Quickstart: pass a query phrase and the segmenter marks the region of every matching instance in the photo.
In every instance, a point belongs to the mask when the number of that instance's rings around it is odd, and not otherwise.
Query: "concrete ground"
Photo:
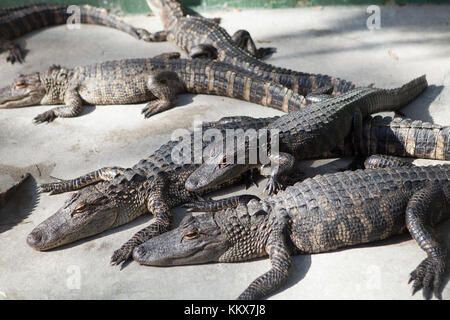
[[[0,186],[16,181],[24,172],[31,172],[34,176],[0,213],[0,298],[11,299],[234,299],[255,278],[269,269],[269,262],[265,259],[237,264],[214,264],[166,268],[146,267],[131,263],[123,269],[109,265],[110,254],[149,222],[150,216],[142,217],[124,226],[49,252],[36,252],[25,243],[26,236],[33,228],[60,208],[69,195],[36,194],[36,184],[51,181],[50,175],[61,178],[72,178],[105,166],[132,166],[170,138],[171,133],[178,128],[190,128],[194,120],[214,120],[231,115],[268,116],[282,113],[262,106],[222,97],[185,94],[180,97],[180,106],[145,120],[139,112],[145,104],[87,107],[80,118],[58,119],[49,124],[33,125],[31,119],[51,107],[45,106],[0,110]],[[247,29],[259,41],[258,45],[275,47],[278,51],[266,61],[275,65],[307,72],[334,75],[364,85],[374,84],[379,87],[395,87],[423,74],[427,75],[430,86],[424,94],[403,110],[406,116],[450,126],[450,110],[447,105],[450,98],[450,6],[407,6],[401,7],[381,7],[381,29],[372,31],[366,28],[366,7],[331,7],[319,8],[209,12],[204,15],[222,17],[222,26],[231,33],[239,29]],[[320,254],[295,257],[290,280],[272,299],[423,299],[420,292],[411,298],[411,289],[407,282],[409,274],[426,255],[409,236],[405,235],[387,241]],[[54,27],[32,33],[19,39],[29,51],[25,64],[7,65],[5,53],[0,54],[0,87],[7,85],[20,74],[44,70],[53,64],[73,67],[107,60],[151,56],[177,49],[169,43],[144,43],[118,31],[102,27],[83,25],[80,30],[66,30],[65,26]],[[157,17],[138,16],[125,18],[128,22],[152,31],[161,30],[161,23]],[[346,161],[333,161],[324,167],[322,162],[304,162],[308,174],[334,171]],[[227,190],[220,195],[250,192],[262,196],[263,181],[259,188]],[[445,241],[450,244],[450,222],[437,229]],[[185,215],[184,209],[175,208],[176,224]],[[450,284],[443,291],[444,299],[450,299]]]

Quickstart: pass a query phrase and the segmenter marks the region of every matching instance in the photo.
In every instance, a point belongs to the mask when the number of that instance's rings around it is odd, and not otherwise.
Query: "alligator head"
[[[133,252],[133,259],[139,263],[144,265],[165,266],[179,265],[198,264],[210,262],[218,262],[220,258],[230,247],[230,243],[225,234],[215,222],[213,213],[206,213],[194,216],[190,215],[186,216],[181,222],[179,227],[151,239],[135,248]]]
[[[207,189],[213,186],[219,185],[240,176],[245,172],[255,167],[257,164],[249,164],[248,154],[249,155],[247,143],[245,146],[238,146],[237,150],[228,154],[224,152],[217,151],[222,149],[216,145],[213,147],[211,155],[186,179],[185,186],[186,190],[193,192],[199,192]],[[238,156],[244,154],[245,160],[241,160]],[[241,149],[245,147],[245,151]]]
[[[107,181],[88,186],[72,195],[58,211],[40,224],[28,235],[27,242],[32,248],[42,251],[61,246],[102,232],[133,220],[140,215],[147,211],[145,197],[141,193],[144,183],[135,178],[129,179],[124,178],[119,183],[115,183]]]
[[[61,94],[65,93],[63,89],[67,83],[69,72],[65,69],[58,66],[52,66],[47,71],[40,73],[34,73],[27,75],[21,75],[16,79],[12,85],[0,89],[0,108],[12,108],[23,107],[42,104],[55,104],[62,103]]]
[[[219,211],[186,216],[178,227],[151,239],[137,247],[133,251],[133,259],[142,265],[165,266],[199,264],[211,262],[235,262],[247,260],[266,255],[265,244],[272,230],[269,219],[268,211],[266,212],[259,201],[253,199],[246,205],[240,205],[236,208],[231,208]]]

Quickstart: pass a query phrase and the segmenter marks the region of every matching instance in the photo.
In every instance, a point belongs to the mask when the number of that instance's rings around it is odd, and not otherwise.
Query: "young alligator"
[[[149,237],[156,235],[165,231],[169,228],[172,216],[171,208],[196,200],[199,193],[192,193],[185,190],[184,185],[186,178],[198,167],[196,155],[190,151],[195,149],[194,132],[188,138],[184,137],[179,141],[170,141],[162,146],[148,157],[139,162],[131,168],[108,167],[97,170],[75,179],[45,184],[40,186],[41,191],[53,194],[79,190],[71,196],[60,210],[37,226],[27,237],[27,243],[32,247],[38,250],[46,250],[79,240],[127,223],[148,212],[154,216],[150,225],[142,233]],[[272,119],[255,119],[248,117],[227,117],[215,122],[203,124],[202,129],[218,129],[224,136],[227,129],[252,128],[257,130],[267,125]],[[126,260],[131,253],[122,250],[113,256],[112,262]],[[205,193],[228,186],[224,185],[205,190]],[[242,180],[242,176],[235,181]],[[137,239],[136,245],[140,244]]]
[[[331,88],[334,95],[346,92],[356,87],[356,85],[348,81],[324,75],[298,72],[274,66],[263,62],[255,57],[255,50],[242,49],[254,46],[247,32],[241,30],[232,37],[216,23],[210,19],[196,16],[186,16],[181,5],[176,0],[147,0],[150,9],[161,18],[164,31],[157,33],[161,36],[160,41],[164,37],[186,52],[192,57],[199,57],[206,56],[211,57],[211,53],[216,55],[217,59],[231,64],[244,70],[254,73],[258,78],[278,83],[293,90],[305,96],[313,92],[318,92]],[[240,46],[235,43],[245,43]]]
[[[68,200],[60,210],[37,227],[28,238],[28,244],[39,250],[45,250],[66,244],[101,232],[135,219],[140,212],[135,213],[139,206],[144,206],[141,212],[148,212],[143,204],[147,203],[148,211],[156,216],[151,224],[137,233],[114,253],[111,263],[118,264],[128,259],[134,247],[154,236],[153,226],[159,221],[170,225],[170,208],[196,199],[196,194],[185,191],[184,183],[190,173],[200,165],[187,163],[180,165],[173,161],[171,155],[178,152],[173,150],[186,150],[186,144],[193,140],[184,140],[179,143],[172,141],[160,147],[158,151],[129,170],[113,168],[104,168],[76,179],[41,185],[41,190],[53,194],[82,189]],[[378,153],[377,147],[389,154],[402,154],[406,148],[410,156],[417,154],[415,146],[420,149],[425,144],[427,150],[439,149],[441,138],[446,142],[444,149],[446,153],[432,152],[424,154],[432,159],[450,159],[450,128],[425,123],[421,125],[406,119],[399,121],[388,117],[380,119],[378,116],[364,120],[364,141],[370,142],[372,152]],[[213,128],[223,129],[230,128],[258,129],[280,118],[276,117],[258,120],[247,117],[231,117],[222,119],[217,123],[205,124],[202,129]],[[166,186],[172,186],[169,190],[159,189],[156,178],[160,173],[164,175]],[[351,155],[352,148],[352,139],[346,139],[347,144],[342,147],[342,154]],[[417,140],[413,137],[438,137],[435,139]],[[142,172],[144,179],[139,176],[129,179],[136,172]],[[165,217],[159,207],[165,208],[168,213]],[[402,149],[397,145],[402,143],[406,144]],[[408,132],[408,139],[404,140],[405,132]]]
[[[299,182],[276,195],[263,200],[254,200],[226,209],[226,201],[217,201],[215,206],[209,206],[213,212],[185,217],[178,228],[151,239],[133,250],[133,259],[143,265],[168,266],[220,262],[238,262],[268,255],[271,263],[271,269],[251,283],[238,299],[257,299],[265,297],[281,287],[289,275],[292,253],[308,254],[331,251],[338,248],[385,239],[407,230],[428,255],[410,275],[413,282],[413,293],[423,288],[424,297],[429,298],[432,291],[436,297],[441,298],[440,286],[447,264],[447,249],[444,243],[438,241],[432,226],[450,216],[450,165],[422,167],[405,167],[361,170],[322,175]],[[201,210],[206,206],[198,205]]]
[[[70,12],[70,6],[40,3],[42,4],[31,4],[22,6],[6,8],[0,8],[0,48],[9,52],[6,60],[12,63],[24,61],[24,50],[18,45],[11,41],[32,31],[51,25],[57,25],[66,24],[73,14],[78,14],[78,12]],[[133,27],[115,16],[110,14],[104,9],[94,7],[87,5],[78,5],[80,23],[101,25],[116,29],[127,33],[138,39],[146,41],[158,41],[158,38],[143,29]]]
[[[267,127],[268,131],[278,131],[276,138],[267,137],[266,141],[257,137],[251,137],[244,143],[239,144],[234,150],[223,152],[223,146],[215,147],[216,152],[201,165],[186,181],[186,188],[190,191],[197,191],[215,184],[219,184],[237,176],[250,169],[254,169],[263,165],[259,171],[270,178],[265,190],[270,194],[277,192],[282,186],[280,179],[293,169],[296,161],[307,158],[316,158],[334,149],[353,131],[356,151],[362,150],[362,120],[369,115],[377,112],[397,110],[411,101],[428,86],[424,75],[410,82],[399,88],[393,89],[357,88],[341,95],[312,105],[305,109],[282,116]],[[279,146],[279,151],[271,153],[272,142]]]
[[[280,85],[260,80],[255,76],[225,63],[215,61],[199,59],[178,59],[179,53],[167,53],[154,58],[131,59],[111,61],[70,69],[54,66],[44,72],[27,75],[22,75],[10,86],[0,90],[0,108],[20,107],[41,104],[65,104],[65,106],[54,108],[37,116],[34,120],[38,122],[52,121],[57,117],[73,117],[81,113],[83,103],[96,104],[119,104],[138,103],[151,100],[143,110],[143,114],[147,117],[172,107],[176,102],[177,94],[184,92],[210,94],[226,96],[256,103],[282,110],[286,112],[303,109],[305,98]]]

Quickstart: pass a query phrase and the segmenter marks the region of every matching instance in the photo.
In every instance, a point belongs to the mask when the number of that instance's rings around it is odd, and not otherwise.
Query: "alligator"
[[[41,192],[48,192],[54,194],[80,190],[73,194],[57,212],[34,228],[27,238],[27,243],[33,248],[41,251],[50,249],[70,243],[127,223],[148,212],[154,216],[149,226],[140,233],[150,236],[164,232],[170,226],[172,218],[171,208],[197,199],[202,193],[193,193],[185,190],[184,183],[189,174],[198,167],[195,160],[198,155],[191,152],[195,147],[194,132],[189,136],[182,136],[179,141],[172,140],[164,144],[149,156],[130,168],[112,167],[105,167],[82,176],[71,180],[64,180],[40,185]],[[272,119],[256,119],[249,117],[226,117],[214,122],[202,124],[202,130],[217,129],[224,135],[226,129],[237,129],[242,127],[258,129],[267,125]],[[112,261],[121,260],[128,258],[126,250],[122,249],[114,255]],[[233,183],[231,182],[222,186],[205,190],[205,193],[217,190]],[[136,244],[141,244],[135,236]],[[179,154],[179,159],[173,156]],[[240,177],[236,182],[246,177]]]
[[[34,118],[35,123],[49,122],[58,117],[73,117],[79,115],[83,107],[83,103],[92,104],[123,104],[150,101],[141,112],[147,117],[171,108],[176,102],[177,94],[185,92],[221,95],[269,106],[287,112],[303,109],[306,104],[304,97],[278,84],[260,80],[254,75],[222,62],[200,59],[179,59],[179,53],[165,53],[154,58],[130,59],[111,61],[70,69],[54,66],[43,72],[19,76],[13,84],[0,90],[0,108],[8,108],[28,106],[39,104],[66,104],[45,112]]]
[[[0,8],[0,49],[8,51],[7,61],[13,63],[17,62],[22,63],[24,60],[25,51],[17,44],[11,41],[30,32],[51,25],[59,25],[69,23],[73,14],[79,13],[79,23],[101,25],[116,29],[127,33],[140,40],[149,41],[158,41],[157,35],[152,34],[143,29],[133,27],[126,23],[116,16],[108,13],[106,9],[97,8],[87,5],[76,6],[76,12],[71,12],[72,6],[41,3],[14,7],[4,8]]]
[[[158,221],[170,227],[171,215],[170,208],[195,200],[204,193],[192,193],[185,190],[184,185],[187,178],[199,165],[186,162],[182,165],[175,163],[171,156],[181,150],[186,150],[186,143],[193,140],[184,140],[180,142],[171,141],[165,144],[145,160],[141,161],[129,170],[117,168],[104,168],[72,180],[66,180],[40,185],[41,191],[55,194],[78,190],[57,212],[34,229],[28,237],[27,241],[29,245],[38,250],[46,250],[64,245],[128,222],[147,212],[153,213],[155,217],[149,227],[145,227],[113,253],[111,264],[119,264],[126,261],[131,255],[133,248],[154,236],[154,227]],[[423,141],[418,137],[444,137],[446,153],[430,152],[422,155],[434,159],[442,159],[450,156],[449,141],[450,128],[425,123],[421,124],[405,119],[381,118],[377,117],[364,119],[364,137],[370,144],[370,152],[378,153],[377,147],[388,154],[397,154],[404,155],[404,149],[410,157],[418,153],[414,150],[415,146],[420,149],[425,145],[426,150],[439,149],[441,139],[427,139]],[[255,119],[248,117],[229,117],[221,119],[218,123],[204,124],[202,129],[213,128],[222,130],[234,128],[259,129],[280,118]],[[352,139],[346,139],[348,145],[343,146],[342,152],[349,156],[352,149]],[[164,175],[160,187],[158,187],[158,175]],[[408,132],[408,141],[404,140],[405,132]],[[397,147],[402,143],[406,144],[404,148]],[[162,228],[156,233],[163,233]],[[159,208],[163,208],[164,216]],[[204,155],[208,154],[205,148]],[[169,190],[160,188],[169,187]]]
[[[249,34],[244,30],[240,30],[231,37],[216,21],[199,16],[186,15],[181,4],[174,0],[146,0],[153,13],[159,16],[162,22],[164,30],[159,32],[160,40],[165,38],[182,50],[188,53],[190,57],[197,58],[205,57],[218,59],[255,74],[258,78],[278,83],[302,95],[307,95],[311,93],[331,90],[334,96],[348,91],[356,87],[355,83],[326,75],[298,72],[268,64],[258,59],[271,51],[263,50],[259,55]]]
[[[437,166],[413,167],[409,166],[381,168],[342,172],[315,176],[290,186],[286,190],[262,200],[255,199],[238,201],[234,197],[228,206],[226,199],[205,205],[193,203],[190,207],[193,211],[208,209],[206,213],[186,216],[177,228],[145,242],[133,250],[133,259],[142,265],[159,266],[189,265],[213,262],[228,263],[244,261],[269,255],[271,269],[253,281],[237,299],[261,299],[273,294],[289,277],[292,254],[311,254],[331,251],[339,248],[377,241],[408,231],[422,249],[426,252],[427,256],[410,275],[414,293],[423,288],[424,298],[431,298],[433,294],[440,299],[442,281],[447,265],[447,249],[444,243],[439,241],[435,234],[433,226],[450,216],[450,165]]]
[[[336,97],[324,99],[302,110],[284,115],[266,127],[268,132],[278,132],[275,137],[266,136],[261,139],[257,136],[251,136],[243,143],[238,144],[233,150],[224,150],[222,145],[215,147],[215,152],[186,180],[186,189],[190,191],[199,191],[203,188],[222,183],[228,179],[238,176],[247,170],[259,168],[261,173],[269,178],[265,191],[272,194],[283,188],[282,178],[294,170],[296,160],[319,157],[325,152],[331,151],[353,131],[355,153],[362,149],[362,137],[363,119],[371,114],[384,111],[395,111],[407,104],[420,94],[427,86],[427,79],[423,76],[413,80],[399,88],[393,89],[357,88]],[[272,142],[276,146],[272,152]]]
[[[21,179],[3,191],[0,191],[0,209],[4,207],[6,204],[11,198],[23,183],[25,183],[31,175],[30,173],[26,173],[25,175],[20,178]]]

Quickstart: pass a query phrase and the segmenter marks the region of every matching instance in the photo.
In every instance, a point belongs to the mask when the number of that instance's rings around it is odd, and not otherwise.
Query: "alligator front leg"
[[[65,94],[64,99],[65,106],[59,107],[54,108],[39,115],[34,118],[34,122],[37,123],[49,122],[53,121],[56,117],[74,117],[79,115],[82,111],[83,103],[81,98],[75,88],[73,88],[68,90]]]
[[[158,113],[166,110],[172,107],[176,104],[177,99],[177,95],[179,92],[186,91],[183,83],[175,72],[165,71],[160,71],[149,77],[147,83],[147,87],[156,98],[156,100],[149,102],[146,106],[142,111],[145,117],[148,118]]]
[[[269,177],[269,180],[265,187],[265,192],[270,195],[276,193],[280,190],[284,188],[284,184],[280,181],[288,177],[288,174],[292,172],[294,168],[295,164],[295,159],[291,154],[281,152],[276,155],[270,155],[270,164],[262,166],[261,170],[261,174]]]
[[[266,245],[266,252],[268,253],[272,268],[267,272],[252,282],[247,288],[238,298],[240,300],[251,300],[260,299],[272,293],[277,289],[288,279],[290,266],[291,266],[292,262],[290,255],[284,241],[283,233],[280,229],[271,234]]]
[[[39,187],[42,192],[50,192],[50,196],[51,195],[78,190],[83,188],[89,185],[102,181],[110,181],[119,174],[123,172],[124,169],[119,167],[105,167],[74,179],[68,180],[62,180],[57,182],[41,184]]]
[[[161,175],[152,186],[152,190],[147,203],[148,211],[154,215],[154,216],[149,225],[139,231],[129,240],[113,253],[110,263],[113,265],[118,265],[128,260],[132,255],[133,249],[150,239],[163,233],[168,231],[172,221],[172,213],[168,204],[167,197],[167,187],[168,189],[167,180]]]
[[[448,207],[450,203],[450,187],[441,185],[434,183],[420,190],[413,195],[409,201],[406,211],[406,224],[409,231],[412,236],[423,250],[427,253],[427,256],[411,274],[409,282],[413,281],[413,294],[423,288],[423,294],[426,299],[431,298],[433,292],[436,298],[441,299],[441,293],[440,289],[443,276],[447,266],[447,249],[444,243],[438,241],[432,226],[448,217],[449,213]]]
[[[242,49],[251,55],[258,59],[264,58],[265,57],[276,52],[276,49],[271,47],[256,48],[256,46],[250,34],[247,30],[238,30],[232,35],[232,39],[238,47]]]

